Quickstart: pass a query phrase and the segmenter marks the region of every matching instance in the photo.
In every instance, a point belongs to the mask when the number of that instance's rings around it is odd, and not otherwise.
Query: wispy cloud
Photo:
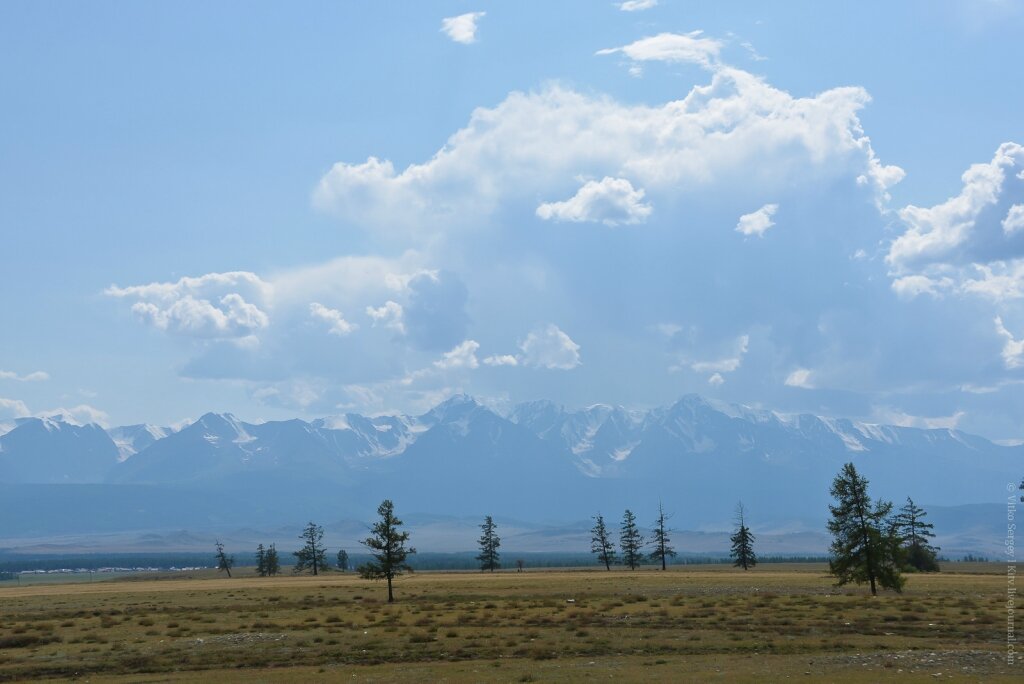
[[[620,53],[636,62],[655,61],[696,64],[705,68],[711,68],[716,65],[723,43],[716,39],[704,37],[702,31],[698,30],[686,34],[664,33],[644,38],[624,46],[599,50],[596,55],[608,55]]]
[[[43,371],[37,371],[22,375],[12,371],[0,370],[0,380],[12,380],[20,382],[38,382],[47,380],[50,378],[49,374]]]
[[[621,11],[630,12],[646,10],[654,7],[658,5],[658,0],[627,0],[620,3],[619,8]]]

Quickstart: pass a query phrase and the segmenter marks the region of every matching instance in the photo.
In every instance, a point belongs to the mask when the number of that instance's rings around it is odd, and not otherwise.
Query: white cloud
[[[959,291],[968,294],[978,295],[996,302],[1024,298],[1024,260],[1015,259],[1009,262],[1003,261],[998,261],[983,265],[975,264],[961,273],[962,280],[959,286]],[[973,273],[974,277],[966,274]]]
[[[520,345],[520,349],[522,353],[521,359],[524,364],[530,366],[551,369],[571,370],[581,364],[579,352],[580,346],[554,324],[550,324],[543,328],[532,331]]]
[[[718,373],[725,372],[732,372],[738,369],[742,363],[742,358],[737,356],[708,361],[700,361],[691,363],[691,369],[697,373],[714,372]]]
[[[948,416],[931,417],[914,415],[901,411],[888,408],[875,408],[875,416],[880,422],[893,425],[926,429],[956,429],[958,425],[966,414],[964,411],[957,411]]]
[[[51,418],[57,418],[73,424],[80,425],[95,423],[103,427],[109,427],[109,417],[107,413],[90,405],[82,404],[66,408],[62,407],[40,411],[31,411],[24,401],[0,397],[0,420],[30,417]]]
[[[939,299],[945,291],[953,287],[954,283],[950,278],[932,278],[922,275],[908,275],[893,280],[891,286],[895,293],[902,299],[912,299],[922,294],[926,294]]]
[[[396,302],[389,300],[379,307],[367,306],[365,310],[367,315],[373,320],[373,326],[380,324],[384,326],[395,330],[401,334],[406,333],[403,318],[403,307]]]
[[[434,362],[434,366],[442,370],[461,369],[474,369],[478,368],[479,364],[476,353],[480,346],[475,340],[465,340],[451,350],[443,354],[441,359]]]
[[[708,384],[715,387],[719,386],[725,383],[725,379],[721,373],[716,372],[708,378]]]
[[[813,383],[811,370],[804,368],[797,368],[788,375],[784,382],[785,386],[811,389],[815,387]]]
[[[36,415],[40,417],[45,417],[58,418],[67,422],[80,425],[95,423],[103,427],[109,427],[109,415],[105,412],[92,406],[85,404],[81,404],[76,406],[65,408],[62,407],[39,412]]]
[[[741,216],[735,230],[747,236],[754,235],[761,237],[771,227],[775,225],[772,219],[778,208],[778,204],[766,204],[754,212],[747,214]]]
[[[517,366],[519,362],[518,358],[513,355],[506,354],[504,355],[494,355],[486,357],[483,361],[484,364],[491,366]]]
[[[196,299],[190,295],[186,295],[164,308],[152,302],[136,302],[131,309],[138,318],[161,330],[181,335],[212,338],[246,337],[258,330],[267,326],[269,322],[267,315],[256,306],[247,302],[239,294],[229,294],[222,297],[215,303],[205,299]]]
[[[11,399],[0,397],[0,419],[4,419],[21,418],[30,416],[31,414],[26,404],[22,400]]]
[[[904,299],[911,299],[922,294],[927,294],[935,298],[939,298],[948,293],[977,296],[998,303],[1024,298],[1024,260],[1014,259],[1007,261],[994,261],[987,264],[974,263],[968,266],[957,268],[947,265],[933,267],[928,271],[936,275],[924,275],[918,274],[898,277],[893,280],[891,287],[898,296]],[[947,272],[952,275],[940,275]]]
[[[630,12],[646,10],[657,6],[659,0],[625,0],[619,4],[619,8],[621,11]]]
[[[471,12],[456,16],[443,19],[441,29],[449,38],[455,42],[463,44],[471,44],[476,42],[477,23],[487,12]]]
[[[1024,230],[1024,204],[1015,204],[1010,207],[1006,216],[1001,223],[1004,233],[1008,235]]]
[[[341,311],[329,308],[317,302],[313,302],[309,306],[310,315],[328,324],[328,332],[333,335],[340,336],[346,336],[356,329],[358,326],[346,320]]]
[[[536,208],[536,216],[546,220],[581,222],[601,222],[609,226],[621,224],[634,224],[642,222],[649,216],[652,210],[651,205],[642,203],[645,193],[643,189],[635,189],[628,179],[613,178],[605,176],[601,181],[588,181],[569,200],[543,203]]]
[[[1024,164],[1024,147],[1015,143],[1002,143],[989,162],[971,165],[962,176],[963,185],[959,194],[931,207],[906,206],[898,212],[905,229],[890,245],[886,259],[896,293],[909,299],[921,293],[937,297],[946,293],[964,296],[977,296],[999,304],[1024,297],[1024,263],[1021,236],[1024,225],[1024,205],[1012,202],[1024,189],[1020,182],[1024,171],[1012,173]]]
[[[250,272],[211,273],[196,277],[186,277],[173,282],[157,282],[126,287],[110,286],[104,291],[108,296],[135,301],[130,309],[138,319],[168,333],[206,339],[231,339],[237,345],[253,347],[270,327],[272,310],[283,315],[282,320],[310,314],[310,301],[331,301],[344,310],[364,310],[369,301],[379,301],[385,297],[408,293],[408,283],[419,276],[437,274],[422,267],[424,256],[414,251],[407,251],[397,258],[370,256],[348,256],[275,273],[265,278]],[[356,327],[356,323],[334,321],[327,307],[312,313],[332,324],[333,334],[345,334]],[[384,303],[385,324],[397,328],[400,324],[395,307],[400,304]]]
[[[863,134],[857,113],[871,99],[861,87],[836,88],[808,98],[795,98],[742,70],[723,67],[714,72],[709,85],[694,87],[684,99],[654,106],[622,104],[609,97],[587,95],[554,85],[534,93],[513,92],[495,108],[476,108],[465,128],[456,132],[431,159],[397,172],[391,163],[372,157],[363,164],[336,163],[321,179],[312,198],[317,207],[337,215],[352,226],[372,226],[376,235],[421,236],[425,240],[443,231],[481,230],[492,224],[484,220],[507,203],[533,201],[559,188],[577,188],[578,176],[628,178],[650,194],[699,195],[711,188],[758,188],[758,192],[785,192],[800,184],[827,184],[837,179],[863,177],[876,195],[903,176],[898,167],[883,166],[875,157],[868,138]]]
[[[1003,189],[1007,168],[1024,162],[1024,147],[1013,143],[1004,143],[998,148],[991,162],[974,164],[962,175],[963,187],[960,193],[935,206],[926,208],[909,205],[899,211],[899,217],[907,227],[906,231],[892,242],[886,259],[896,274],[901,274],[931,263],[944,262],[957,257],[954,253],[976,234],[976,222],[982,211],[996,203]]]
[[[49,374],[43,371],[39,371],[31,372],[25,375],[20,375],[17,373],[12,371],[0,370],[0,380],[12,380],[22,382],[34,382],[45,381],[49,379]]]
[[[240,292],[245,292],[249,297],[266,298],[270,291],[270,285],[250,272],[209,273],[199,277],[184,277],[175,282],[159,283],[121,288],[113,284],[104,291],[109,296],[139,300],[131,306],[132,312],[141,320],[161,330],[175,334],[205,338],[222,338],[245,337],[269,326],[269,316],[256,305],[246,300]]]
[[[253,273],[241,271],[233,272],[211,273],[196,277],[184,277],[175,282],[151,283],[146,285],[132,286],[121,288],[113,284],[105,290],[105,294],[117,297],[132,297],[145,300],[174,301],[185,295],[200,296],[213,292],[221,292],[225,290],[248,291],[265,294],[269,291],[269,284]]]
[[[690,368],[695,372],[700,373],[727,373],[736,371],[741,367],[743,358],[749,348],[749,335],[744,334],[737,338],[734,344],[733,355],[715,360],[694,362],[690,364]]]
[[[423,268],[425,256],[409,249],[396,258],[373,256],[346,256],[273,274],[267,283],[268,301],[274,308],[305,308],[310,301],[330,301],[344,310],[362,310],[369,302],[392,297],[407,290],[409,282],[420,275],[437,273]]]
[[[1001,353],[1005,367],[1009,369],[1015,369],[1024,367],[1024,339],[1019,340],[1015,339],[1014,335],[1006,328],[1001,317],[997,316],[994,321],[997,333],[1005,339],[1004,345]]]
[[[696,64],[706,68],[711,68],[717,64],[722,42],[711,38],[703,37],[703,32],[698,30],[686,34],[664,33],[641,39],[624,46],[599,50],[596,55],[607,55],[620,53],[635,61],[660,61],[672,63],[685,63]]]

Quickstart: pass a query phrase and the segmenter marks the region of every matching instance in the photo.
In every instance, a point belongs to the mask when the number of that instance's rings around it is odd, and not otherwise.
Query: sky
[[[1007,442],[1024,441],[1024,81],[1019,67],[1024,3],[1012,0],[835,3],[829,2],[580,2],[71,3],[11,1],[0,4],[0,381],[0,420],[57,413],[109,426],[135,423],[172,424],[216,410],[251,420],[423,411],[455,392],[466,392],[497,408],[544,397],[574,408],[600,402],[641,408],[668,403],[688,393],[760,407],[922,427],[957,428]]]

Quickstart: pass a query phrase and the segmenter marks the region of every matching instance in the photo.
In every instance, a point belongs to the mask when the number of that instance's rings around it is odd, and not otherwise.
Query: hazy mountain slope
[[[16,420],[16,427],[0,437],[0,482],[17,483],[82,483],[101,482],[116,464],[119,456],[118,448],[104,430],[95,424],[77,425],[55,418],[25,418]]]
[[[120,454],[120,460],[125,460],[156,442],[174,433],[175,429],[168,427],[162,427],[145,424],[136,424],[138,425],[123,426],[107,429],[107,433],[116,444]]]

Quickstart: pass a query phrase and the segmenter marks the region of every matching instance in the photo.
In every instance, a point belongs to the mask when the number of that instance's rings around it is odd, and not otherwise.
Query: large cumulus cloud
[[[1002,145],[991,162],[968,169],[962,194],[936,207],[890,207],[889,189],[903,177],[902,168],[877,154],[858,114],[871,100],[864,88],[845,85],[809,95],[789,93],[760,77],[723,63],[721,42],[701,34],[658,34],[611,51],[633,62],[687,62],[705,68],[706,79],[668,102],[635,103],[557,84],[509,94],[494,107],[480,107],[428,159],[397,169],[384,149],[365,160],[338,160],[313,189],[313,206],[339,219],[340,231],[358,231],[367,251],[283,273],[171,283],[111,289],[109,294],[156,310],[139,317],[167,333],[188,333],[170,311],[187,297],[206,302],[226,319],[194,344],[193,376],[212,375],[232,357],[235,377],[252,383],[254,396],[311,411],[340,406],[378,410],[419,405],[455,389],[519,399],[546,395],[568,403],[607,401],[650,405],[694,390],[784,409],[871,416],[891,415],[908,424],[946,424],[996,432],[1006,427],[984,422],[986,401],[1013,390],[1024,324],[1012,302],[1024,298],[1020,146]],[[233,318],[232,293],[267,316]],[[260,342],[241,346],[232,336]]]

